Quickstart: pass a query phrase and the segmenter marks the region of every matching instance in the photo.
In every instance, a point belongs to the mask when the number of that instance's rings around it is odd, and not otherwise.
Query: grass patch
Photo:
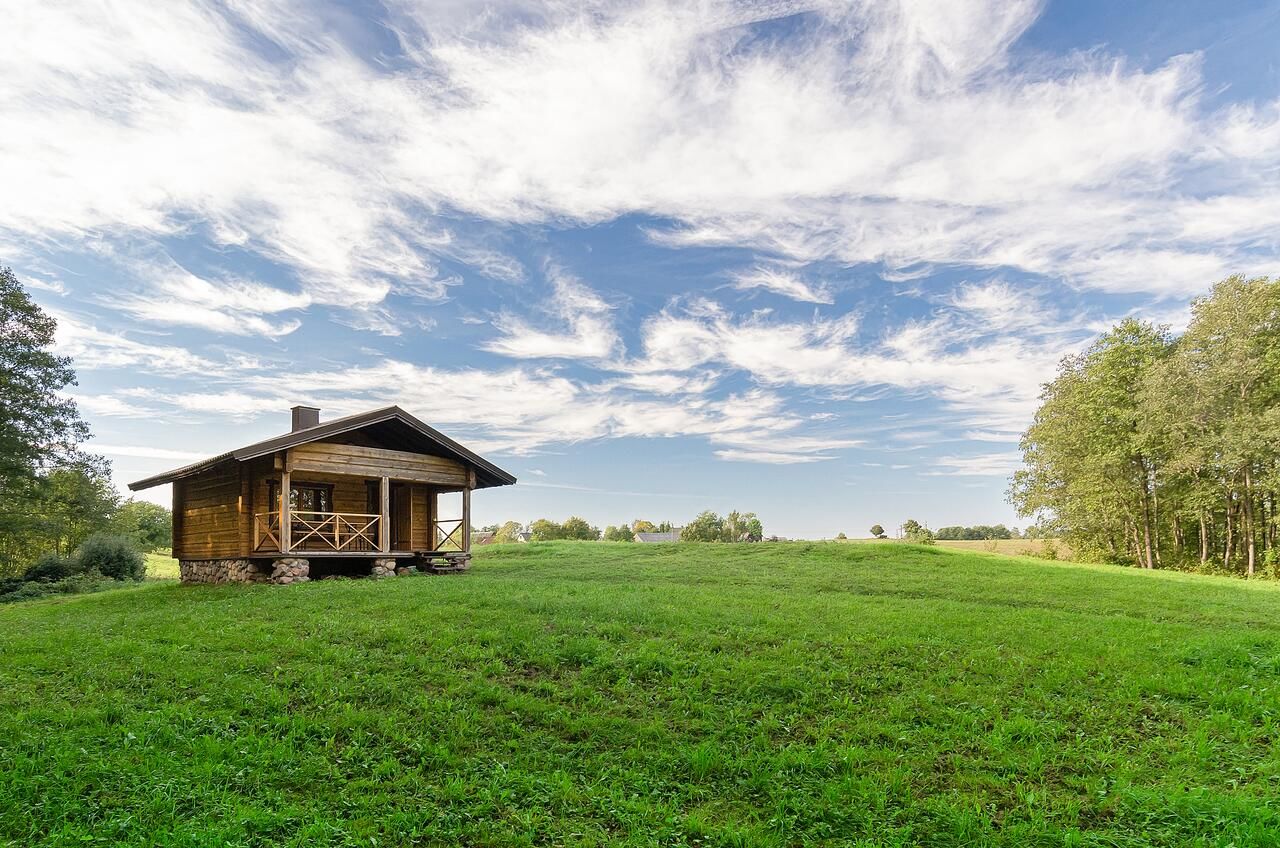
[[[179,562],[166,551],[150,552],[145,554],[147,579],[176,580],[180,578]]]
[[[551,543],[486,547],[466,577],[320,582],[287,587],[147,585],[140,589],[0,608],[0,842],[13,845],[574,845],[1275,845],[1280,818],[1280,590],[1237,580],[1033,561],[895,544],[648,545]]]

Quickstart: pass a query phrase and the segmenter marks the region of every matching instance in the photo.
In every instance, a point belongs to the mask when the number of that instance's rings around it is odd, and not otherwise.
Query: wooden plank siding
[[[175,538],[178,555],[187,560],[233,558],[240,554],[241,541],[239,512],[240,480],[238,463],[230,461],[182,482],[180,487],[175,489],[175,504],[180,506]]]
[[[290,448],[288,460],[292,473],[313,472],[374,478],[388,476],[394,480],[461,489],[467,486],[470,478],[466,467],[451,459],[407,452],[335,443],[313,443]]]

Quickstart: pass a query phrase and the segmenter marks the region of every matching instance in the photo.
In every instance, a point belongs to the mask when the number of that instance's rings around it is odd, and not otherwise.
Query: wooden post
[[[279,546],[281,553],[289,553],[292,546],[291,531],[290,498],[291,487],[290,482],[290,473],[287,467],[281,472],[280,495],[280,502],[279,506],[280,520]]]
[[[462,549],[464,553],[469,553],[470,549],[471,531],[470,533],[471,519],[470,513],[471,489],[469,486],[462,491]]]
[[[183,482],[176,479],[171,485],[172,503],[172,543],[171,556],[180,561],[183,557],[182,543],[183,533],[183,509],[184,505],[183,490]]]
[[[390,482],[389,477],[383,475],[380,479],[380,508],[379,531],[379,548],[384,553],[388,553],[390,549],[391,536],[390,531]]]
[[[237,522],[240,551],[242,557],[250,555],[251,533],[249,522],[254,522],[252,510],[252,486],[251,477],[244,463],[239,463],[238,470],[240,481],[240,494],[237,507]]]

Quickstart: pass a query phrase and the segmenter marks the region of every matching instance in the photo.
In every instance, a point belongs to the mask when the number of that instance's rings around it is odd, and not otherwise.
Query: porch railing
[[[340,552],[368,552],[378,550],[381,517],[376,514],[364,514],[306,511],[290,511],[290,543],[288,551],[325,550]],[[281,544],[280,512],[255,513],[254,520],[254,551],[284,551]]]
[[[464,547],[463,520],[459,519],[434,521],[433,532],[433,545],[432,550],[443,552],[448,551],[462,551]]]

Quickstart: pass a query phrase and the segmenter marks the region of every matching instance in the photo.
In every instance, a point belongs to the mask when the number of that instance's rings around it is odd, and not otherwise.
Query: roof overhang
[[[391,406],[334,420],[249,445],[188,465],[130,483],[130,490],[137,491],[195,476],[219,464],[230,461],[244,462],[297,446],[323,440],[358,430],[379,428],[390,434],[396,429],[395,438],[402,440],[411,451],[416,444],[420,452],[446,456],[472,468],[476,473],[476,489],[515,484],[515,476],[488,461],[396,406]]]

